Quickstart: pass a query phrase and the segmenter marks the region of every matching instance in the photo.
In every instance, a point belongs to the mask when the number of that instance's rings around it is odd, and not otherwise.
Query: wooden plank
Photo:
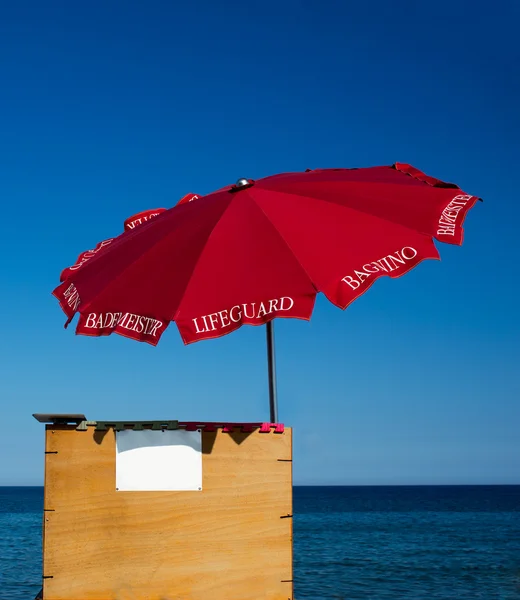
[[[287,428],[284,434],[203,432],[203,492],[116,492],[115,487],[115,432],[111,429],[105,432],[78,431],[72,426],[50,425],[46,431],[44,560],[44,599],[50,600],[287,600],[292,598],[292,518],[282,518],[292,514],[292,432]]]
[[[66,424],[73,423],[77,425],[86,420],[85,415],[76,413],[75,414],[71,414],[39,413],[34,413],[32,416],[40,423]]]

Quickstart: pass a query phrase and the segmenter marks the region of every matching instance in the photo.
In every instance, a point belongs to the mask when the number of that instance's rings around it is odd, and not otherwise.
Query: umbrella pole
[[[270,423],[277,423],[278,421],[277,398],[276,373],[274,339],[274,325],[272,320],[266,324],[267,351],[268,367],[269,395],[270,419]]]

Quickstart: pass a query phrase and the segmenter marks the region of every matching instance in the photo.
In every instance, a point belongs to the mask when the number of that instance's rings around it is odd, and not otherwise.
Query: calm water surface
[[[430,487],[297,487],[294,491],[294,511],[295,595],[298,600],[368,599],[373,600],[478,600],[520,600],[520,486],[434,486]],[[0,599],[5,600],[32,600],[41,587],[41,532],[43,497],[43,488],[0,488]]]

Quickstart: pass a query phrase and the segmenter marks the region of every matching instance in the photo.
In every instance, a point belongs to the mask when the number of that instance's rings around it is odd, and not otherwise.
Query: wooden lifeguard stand
[[[84,415],[33,415],[45,424],[45,479],[43,545],[43,600],[293,600],[292,550],[292,431],[280,425],[264,424],[180,423],[175,421],[125,422],[88,422]],[[178,481],[180,489],[172,489],[171,481]],[[160,485],[150,484],[154,476]]]

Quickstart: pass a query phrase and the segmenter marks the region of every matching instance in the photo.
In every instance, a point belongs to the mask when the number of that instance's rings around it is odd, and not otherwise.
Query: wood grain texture
[[[72,426],[50,426],[46,430],[45,501],[44,526],[44,600],[289,600],[293,598],[292,569],[292,518],[281,518],[292,514],[292,432],[287,428],[283,434],[240,433],[203,432],[203,492],[118,492],[115,488],[115,432],[111,429],[105,432],[78,431]]]

